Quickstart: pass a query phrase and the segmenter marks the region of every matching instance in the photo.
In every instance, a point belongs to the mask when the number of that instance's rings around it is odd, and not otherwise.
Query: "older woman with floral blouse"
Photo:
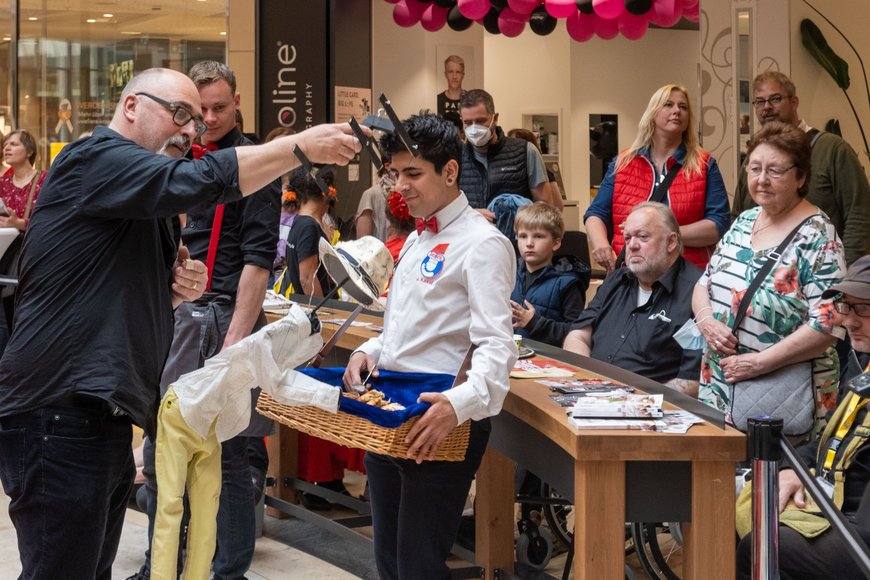
[[[702,362],[699,399],[728,413],[731,408],[735,383],[767,374],[789,364],[811,360],[818,402],[816,416],[820,417],[835,404],[839,375],[839,363],[833,345],[846,332],[835,323],[832,301],[821,298],[824,291],[841,280],[845,272],[843,247],[829,218],[815,206],[805,200],[810,169],[810,148],[806,135],[790,125],[772,122],[765,125],[750,141],[746,168],[750,192],[758,206],[740,214],[721,241],[693,295],[693,307],[698,326],[707,343]],[[730,330],[738,306],[748,287],[766,259],[797,226],[801,226],[774,268],[751,298],[751,304],[736,336]]]

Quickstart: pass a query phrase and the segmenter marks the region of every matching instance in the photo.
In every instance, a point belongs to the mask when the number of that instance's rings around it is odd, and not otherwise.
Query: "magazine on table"
[[[573,418],[596,419],[653,419],[662,417],[663,394],[644,394],[618,393],[617,392],[595,396],[581,397],[570,411]]]
[[[579,429],[588,429],[593,430],[600,429],[652,431],[666,433],[686,433],[694,424],[703,424],[704,420],[686,411],[678,410],[665,410],[661,419],[611,419],[589,418],[568,418],[571,425]]]

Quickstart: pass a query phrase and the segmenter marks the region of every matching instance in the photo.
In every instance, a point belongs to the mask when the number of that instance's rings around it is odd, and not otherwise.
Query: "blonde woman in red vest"
[[[584,221],[593,260],[609,272],[613,270],[624,244],[621,225],[635,205],[650,199],[656,200],[655,191],[672,170],[676,172],[661,202],[670,206],[678,221],[685,246],[684,257],[702,269],[706,266],[713,248],[729,226],[729,208],[726,190],[716,160],[699,145],[696,122],[685,87],[669,83],[657,90],[652,96],[638,126],[638,134],[631,146],[621,152],[609,168],[597,194],[584,216]],[[678,170],[674,169],[676,163],[682,164]]]

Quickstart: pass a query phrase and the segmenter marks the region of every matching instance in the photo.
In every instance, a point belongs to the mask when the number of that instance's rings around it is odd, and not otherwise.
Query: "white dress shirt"
[[[383,333],[362,345],[359,350],[376,358],[379,368],[393,371],[457,374],[470,344],[476,345],[468,380],[445,392],[461,424],[468,419],[480,420],[498,414],[509,389],[509,373],[517,357],[517,348],[514,341],[509,300],[515,281],[516,262],[510,242],[479,213],[470,207],[465,196],[461,195],[436,214],[439,230],[437,234],[427,230],[420,234],[410,233],[393,276],[387,301]]]
[[[340,389],[327,385],[293,369],[312,359],[324,344],[320,334],[311,334],[310,322],[306,313],[295,303],[286,316],[223,350],[217,355],[207,360],[203,367],[181,376],[172,386],[177,397],[182,416],[189,426],[203,438],[207,438],[212,423],[216,420],[215,432],[219,441],[230,439],[246,428],[250,420],[251,406],[250,390],[258,386],[280,403],[288,405],[312,405],[331,412],[337,412]]]

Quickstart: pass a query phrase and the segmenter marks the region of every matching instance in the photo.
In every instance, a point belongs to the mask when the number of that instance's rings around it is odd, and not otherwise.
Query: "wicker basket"
[[[342,445],[400,458],[407,458],[408,447],[403,441],[419,417],[414,417],[395,429],[382,427],[362,418],[341,411],[333,414],[312,406],[292,406],[280,404],[266,393],[261,391],[256,408],[259,413],[296,430]],[[442,442],[435,454],[435,460],[444,461],[464,461],[469,439],[470,422],[467,421],[452,430]]]

